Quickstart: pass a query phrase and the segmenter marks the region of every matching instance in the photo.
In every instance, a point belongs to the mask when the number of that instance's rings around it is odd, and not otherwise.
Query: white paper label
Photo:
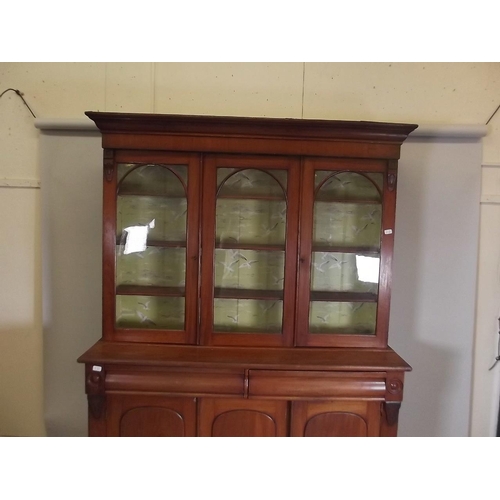
[[[389,235],[393,233],[392,229],[386,229],[385,231],[384,229],[384,234]]]
[[[100,366],[94,365],[92,368],[93,371],[100,372],[102,371],[102,367]]]

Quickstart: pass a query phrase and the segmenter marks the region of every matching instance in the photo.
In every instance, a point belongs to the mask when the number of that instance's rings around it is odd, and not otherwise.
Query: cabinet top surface
[[[96,112],[88,111],[85,114],[96,123],[97,127],[104,133],[123,132],[149,132],[158,134],[167,133],[184,133],[275,136],[290,137],[316,137],[351,140],[371,140],[377,142],[391,142],[401,144],[412,131],[418,127],[414,124],[390,123],[362,121],[318,120],[290,118],[271,118],[223,116],[158,114]]]
[[[383,349],[320,348],[243,348],[192,346],[114,342],[100,340],[77,360],[81,363],[163,366],[187,366],[209,368],[279,369],[298,370],[355,371],[410,371],[411,367],[397,354],[391,348]]]

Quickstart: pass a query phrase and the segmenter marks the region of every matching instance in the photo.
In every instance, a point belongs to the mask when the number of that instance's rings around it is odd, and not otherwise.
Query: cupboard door
[[[196,435],[196,398],[170,398],[155,396],[108,395],[109,415],[107,420],[108,430],[108,436],[121,437],[192,437]]]
[[[291,432],[292,437],[371,437],[379,435],[380,419],[380,402],[351,401],[312,402],[308,401],[294,401],[292,405]]]
[[[311,346],[342,346],[377,347],[385,346],[387,341],[388,279],[392,255],[393,221],[395,197],[388,194],[385,178],[388,164],[384,161],[360,161],[348,160],[310,159],[305,161],[305,167],[303,172],[300,249],[297,344]]]
[[[288,406],[286,401],[281,401],[238,399],[207,399],[200,400],[199,436],[206,437],[283,437],[287,435]]]
[[[298,194],[299,166],[298,160],[283,158],[226,157],[208,156],[204,164],[203,195],[202,307],[201,326],[203,344],[219,345],[276,346],[291,345],[293,341],[295,291],[296,287],[296,257],[299,198]]]
[[[105,310],[109,316],[104,334],[114,331],[113,340],[182,343],[195,343],[197,330],[198,263],[199,245],[198,239],[199,195],[199,157],[195,155],[150,154],[119,151],[116,160],[116,204],[114,217],[105,220],[116,220],[115,227],[106,229],[106,243],[114,250],[106,252],[108,271],[105,275]]]

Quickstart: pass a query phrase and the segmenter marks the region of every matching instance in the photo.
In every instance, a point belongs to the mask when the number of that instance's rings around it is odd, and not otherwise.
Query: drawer
[[[250,397],[298,399],[333,398],[359,398],[383,400],[386,388],[385,373],[354,373],[344,372],[336,373],[321,371],[298,371],[250,370],[248,393]]]
[[[105,385],[106,392],[120,391],[175,394],[190,395],[243,395],[245,384],[244,371],[201,371],[181,369],[159,370],[130,370],[109,369],[106,374]]]

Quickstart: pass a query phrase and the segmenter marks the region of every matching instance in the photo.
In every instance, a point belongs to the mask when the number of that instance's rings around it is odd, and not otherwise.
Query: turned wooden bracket
[[[88,401],[89,411],[94,418],[99,419],[104,414],[106,397],[105,396],[105,373],[103,367],[93,365],[86,367],[86,390]]]
[[[92,416],[96,419],[100,419],[104,413],[105,409],[105,400],[106,400],[105,396],[97,395],[88,395],[88,404],[89,410]]]
[[[397,161],[390,161],[388,165],[387,176],[387,180],[388,190],[390,191],[394,191],[397,181],[397,171],[398,165]]]
[[[114,150],[110,149],[104,149],[103,152],[104,175],[104,177],[107,182],[111,182],[113,180],[114,164]]]
[[[403,384],[404,373],[396,372],[389,375],[386,382],[386,400],[384,403],[384,410],[385,416],[388,426],[392,426],[398,423],[399,412],[403,395],[404,383]]]
[[[399,411],[401,406],[401,402],[392,401],[388,401],[384,403],[385,407],[385,412],[387,423],[390,426],[394,425],[398,423]]]
[[[248,398],[249,394],[249,370],[247,369],[245,369],[244,380],[244,398]]]

